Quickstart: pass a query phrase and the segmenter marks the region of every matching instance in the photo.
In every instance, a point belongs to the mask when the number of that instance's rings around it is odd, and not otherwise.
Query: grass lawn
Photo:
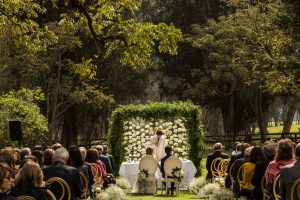
[[[179,195],[177,197],[176,195],[172,196],[167,196],[161,195],[161,191],[159,190],[158,189],[157,195],[144,195],[130,194],[130,191],[128,190],[126,195],[126,199],[129,200],[154,200],[175,199],[181,200],[188,199],[199,199],[196,194],[193,194],[188,191],[180,191]]]

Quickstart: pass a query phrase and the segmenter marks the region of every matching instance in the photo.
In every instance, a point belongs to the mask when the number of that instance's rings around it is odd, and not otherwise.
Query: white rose
[[[128,126],[125,126],[123,127],[125,131],[126,130],[128,129]]]
[[[172,145],[173,143],[173,141],[169,141],[169,144]]]
[[[129,129],[132,130],[134,128],[131,126],[129,126]]]
[[[178,143],[176,142],[172,145],[177,146],[178,146]]]

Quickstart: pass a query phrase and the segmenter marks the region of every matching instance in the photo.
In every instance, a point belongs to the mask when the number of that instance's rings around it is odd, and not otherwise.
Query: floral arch
[[[198,106],[196,106],[189,102],[179,102],[173,103],[157,102],[144,105],[129,105],[121,106],[114,110],[111,117],[108,138],[108,142],[113,156],[115,160],[116,169],[118,169],[124,160],[139,160],[144,154],[146,145],[150,138],[154,134],[157,129],[161,128],[164,132],[170,145],[173,147],[173,151],[175,155],[183,159],[190,159],[195,165],[198,170],[198,174],[201,173],[200,168],[200,163],[203,152],[203,144],[204,132],[201,125],[201,112]]]

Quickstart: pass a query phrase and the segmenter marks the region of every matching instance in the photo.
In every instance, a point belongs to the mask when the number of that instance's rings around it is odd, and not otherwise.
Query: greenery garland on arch
[[[175,102],[173,103],[161,102],[152,103],[143,105],[127,105],[121,106],[114,110],[111,117],[110,122],[108,137],[108,141],[111,151],[112,155],[114,156],[116,169],[119,169],[121,165],[124,160],[126,151],[123,143],[124,135],[124,122],[132,118],[139,117],[148,120],[152,119],[157,120],[168,120],[175,117],[182,117],[186,119],[185,125],[188,137],[188,142],[190,146],[188,154],[188,158],[194,163],[198,171],[196,175],[201,175],[200,164],[204,150],[203,146],[204,136],[204,132],[201,125],[201,111],[199,107],[195,105],[190,102]]]

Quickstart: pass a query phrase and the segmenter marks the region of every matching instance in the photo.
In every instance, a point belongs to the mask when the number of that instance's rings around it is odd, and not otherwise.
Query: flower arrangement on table
[[[176,178],[178,181],[179,182],[183,179],[184,173],[181,169],[182,168],[176,168],[178,167],[174,168],[173,168],[172,172],[172,176]]]
[[[150,138],[154,135],[156,130],[162,129],[165,137],[169,145],[171,145],[173,148],[174,155],[181,159],[188,159],[189,146],[188,139],[187,131],[185,127],[186,119],[182,118],[176,118],[172,121],[156,120],[152,118],[149,121],[139,117],[136,117],[124,122],[124,135],[123,142],[125,153],[125,160],[130,161],[137,161],[141,159],[145,154],[145,149],[149,144]]]
[[[149,173],[148,170],[142,169],[144,170],[140,171],[140,173],[138,175],[140,181],[144,181],[145,180],[149,177]]]

